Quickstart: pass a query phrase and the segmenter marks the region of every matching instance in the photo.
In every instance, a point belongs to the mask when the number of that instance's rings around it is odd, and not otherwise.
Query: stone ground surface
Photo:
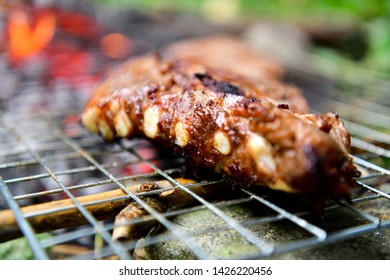
[[[192,237],[191,242],[206,250],[216,258],[238,259],[250,255],[254,255],[258,252],[257,248],[236,231],[231,229],[221,229],[225,224],[220,218],[206,210],[197,211],[179,215],[172,220],[183,232],[190,232],[194,230],[210,230]],[[341,259],[390,260],[390,229],[386,228],[363,234],[356,237],[345,239],[314,247],[307,247],[266,257],[270,259],[303,259],[308,260],[325,259],[336,260]],[[274,222],[269,222],[246,225],[246,228],[256,235],[277,248],[279,245],[291,243],[312,237],[311,234],[289,221],[281,220]],[[328,234],[341,230],[356,227],[366,223],[363,219],[344,207],[336,207],[324,212],[323,215],[308,214],[301,217],[327,231]],[[175,240],[167,241],[144,247],[141,240],[136,251],[137,257],[141,259],[195,259],[194,255],[182,242]],[[272,212],[264,208],[259,208],[258,204],[252,202],[227,206],[221,208],[227,215],[240,221],[245,221],[266,216]],[[384,199],[370,200],[353,206],[373,216],[386,220],[390,220],[390,203]],[[172,233],[159,229],[158,234],[169,239]],[[383,190],[388,190],[390,186],[385,186]]]

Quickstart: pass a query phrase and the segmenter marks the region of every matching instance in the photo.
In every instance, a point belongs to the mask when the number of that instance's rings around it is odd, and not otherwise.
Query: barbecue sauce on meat
[[[101,83],[98,87],[95,95],[86,106],[82,115],[82,122],[86,128],[95,133],[100,133],[106,140],[113,140],[117,137],[131,138],[141,136],[166,147],[200,165],[211,169],[233,180],[244,187],[267,186],[272,189],[285,192],[298,193],[318,198],[329,197],[335,199],[347,198],[350,194],[356,170],[346,151],[349,145],[349,135],[336,115],[329,114],[319,115],[303,114],[289,108],[300,108],[304,110],[305,106],[295,104],[295,100],[304,100],[298,92],[283,94],[285,103],[276,104],[269,100],[280,99],[280,89],[289,87],[276,80],[270,81],[278,90],[274,93],[263,88],[274,88],[231,71],[202,65],[195,61],[182,58],[176,59],[171,52],[169,56],[151,54],[132,60]]]

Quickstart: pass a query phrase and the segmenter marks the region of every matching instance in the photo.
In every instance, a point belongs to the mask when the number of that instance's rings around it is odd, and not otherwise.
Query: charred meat
[[[328,197],[339,199],[349,196],[356,171],[346,151],[349,145],[349,135],[336,114],[312,115],[307,113],[307,103],[296,88],[287,93],[290,87],[283,84],[274,77],[269,77],[270,83],[260,77],[256,80],[252,75],[245,76],[240,73],[235,73],[233,68],[224,69],[190,58],[173,54],[173,47],[168,47],[169,52],[160,55],[152,54],[134,59],[119,69],[99,85],[94,96],[86,106],[82,114],[82,124],[92,132],[99,133],[107,140],[113,140],[119,137],[145,137],[154,142],[165,146],[203,166],[210,168],[238,182],[244,187],[265,185],[272,189],[286,192],[299,193],[318,198]],[[277,103],[273,100],[284,100]]]

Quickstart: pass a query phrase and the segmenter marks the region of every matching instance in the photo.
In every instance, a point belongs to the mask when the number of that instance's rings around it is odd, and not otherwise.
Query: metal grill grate
[[[125,141],[115,144],[106,144],[98,137],[87,133],[78,125],[77,116],[82,108],[83,101],[74,93],[59,94],[47,105],[43,94],[28,92],[19,96],[19,102],[10,102],[2,113],[0,124],[0,191],[2,195],[0,218],[0,240],[5,241],[21,236],[26,238],[36,259],[60,258],[81,259],[114,258],[128,259],[134,256],[129,252],[146,252],[153,257],[153,248],[163,251],[170,244],[175,244],[175,250],[185,255],[174,255],[168,250],[159,257],[211,259],[219,258],[248,259],[276,257],[280,254],[352,238],[390,227],[389,154],[390,140],[388,122],[390,116],[380,112],[370,112],[364,121],[354,117],[362,109],[354,108],[353,102],[336,100],[328,96],[315,96],[314,109],[321,111],[337,103],[336,111],[349,118],[345,123],[353,135],[353,160],[363,171],[363,176],[357,180],[358,187],[355,191],[351,203],[327,201],[323,215],[312,214],[305,202],[296,197],[253,189],[245,190],[232,189],[228,182],[217,180],[208,180],[185,184],[179,179],[182,160],[141,140]],[[113,216],[131,200],[135,200],[150,213],[149,217],[129,222],[133,224],[155,220],[159,224],[141,241],[118,242],[112,240]],[[134,193],[128,187],[147,181],[160,181],[169,182],[192,199],[185,206],[174,207],[163,213],[159,213],[143,201],[142,197],[162,192]],[[77,250],[58,254],[58,248],[64,244],[77,244]],[[199,214],[204,223],[188,226],[185,219],[191,220],[191,214]],[[220,195],[205,196],[199,189],[209,190]],[[221,247],[229,247],[229,253],[221,252]]]

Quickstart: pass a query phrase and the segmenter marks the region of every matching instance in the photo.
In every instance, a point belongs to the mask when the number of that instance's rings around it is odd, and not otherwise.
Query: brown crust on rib
[[[180,62],[176,66],[179,70],[188,74],[201,73],[207,73],[217,80],[227,81],[231,84],[235,84],[242,88],[246,97],[253,97],[259,99],[267,98],[271,101],[277,104],[288,104],[292,110],[301,113],[309,113],[309,108],[307,102],[297,87],[281,83],[280,80],[284,74],[283,68],[277,63],[265,57],[261,56],[242,43],[237,38],[226,36],[214,36],[176,42],[165,49],[162,55],[164,59]]]
[[[113,140],[116,136],[129,137],[142,136],[161,144],[200,164],[232,178],[243,186],[266,185],[273,189],[289,192],[294,192],[322,198],[326,196],[337,199],[347,197],[351,191],[355,169],[350,158],[346,152],[349,144],[349,135],[335,115],[327,114],[321,116],[300,114],[289,109],[287,105],[278,106],[265,98],[261,100],[255,96],[267,96],[259,90],[252,80],[231,72],[204,66],[185,60],[170,59],[156,55],[146,55],[125,65],[101,84],[97,89],[95,95],[85,108],[82,117],[83,124],[91,131],[99,132],[108,140]]]
[[[203,66],[222,69],[235,73],[239,73],[245,77],[257,80],[280,80],[284,74],[284,70],[281,65],[270,59],[262,56],[252,50],[238,39],[234,37],[226,35],[215,36],[189,39],[175,42],[164,49],[164,58],[171,60],[186,60]]]

